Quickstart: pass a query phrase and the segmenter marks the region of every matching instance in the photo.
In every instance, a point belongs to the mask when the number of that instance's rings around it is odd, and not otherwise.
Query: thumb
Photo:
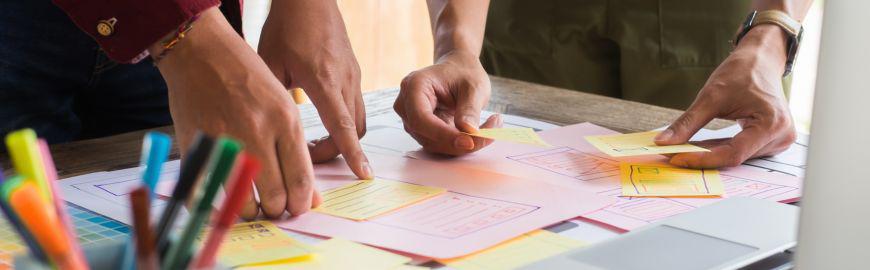
[[[665,130],[655,137],[655,143],[659,145],[666,145],[683,144],[689,141],[692,136],[699,130],[716,117],[715,108],[711,106],[697,106],[693,104],[690,108],[679,117]]]
[[[480,114],[483,107],[488,101],[489,96],[487,92],[479,89],[472,89],[460,94],[456,103],[456,108],[454,116],[454,122],[457,129],[464,132],[476,132],[480,122]]]

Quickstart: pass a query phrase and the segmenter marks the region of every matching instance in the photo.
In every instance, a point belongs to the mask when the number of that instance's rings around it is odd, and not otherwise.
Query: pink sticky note
[[[615,199],[530,179],[525,179],[492,172],[446,165],[438,162],[392,157],[369,153],[368,157],[378,178],[409,182],[415,184],[446,188],[449,192],[367,221],[356,221],[314,212],[277,223],[279,227],[311,234],[343,238],[389,249],[440,259],[458,257],[492,246],[530,231],[603,208],[613,203]],[[317,189],[324,190],[343,185],[356,179],[343,160],[335,160],[330,163],[315,165]]]

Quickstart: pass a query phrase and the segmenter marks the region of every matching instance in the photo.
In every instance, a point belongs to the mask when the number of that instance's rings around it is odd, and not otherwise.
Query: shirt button
[[[99,21],[96,27],[99,34],[103,36],[108,36],[112,35],[114,31],[114,27],[117,21],[117,19],[113,17],[114,18]]]

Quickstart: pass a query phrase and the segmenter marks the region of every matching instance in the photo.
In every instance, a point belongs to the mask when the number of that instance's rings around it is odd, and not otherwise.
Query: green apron
[[[732,49],[730,42],[749,10],[749,0],[608,0],[493,0],[490,5],[481,60],[488,73],[495,75],[674,108],[683,109],[690,105],[710,74]]]

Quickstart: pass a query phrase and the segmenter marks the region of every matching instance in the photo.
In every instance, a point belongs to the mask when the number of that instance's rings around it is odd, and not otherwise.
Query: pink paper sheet
[[[623,231],[629,230],[721,200],[716,198],[691,199],[681,198],[622,198],[619,182],[619,161],[628,161],[650,163],[667,163],[667,158],[659,155],[618,158],[611,157],[601,153],[582,138],[588,135],[618,134],[617,132],[589,123],[583,123],[539,132],[540,136],[555,147],[544,148],[497,141],[482,151],[458,158],[445,158],[427,154],[419,151],[409,153],[413,158],[433,160],[452,166],[484,169],[547,183],[580,189],[619,200],[619,202],[606,208],[583,216],[583,218]],[[745,196],[783,202],[794,201],[800,197],[801,178],[775,173],[770,173],[747,166],[738,167],[720,170],[726,190],[726,197]]]
[[[601,209],[615,202],[615,198],[609,198],[592,193],[481,170],[442,165],[437,162],[392,157],[369,153],[368,157],[377,177],[430,186],[442,187],[451,191],[439,196],[373,219],[359,222],[314,212],[277,223],[278,227],[311,234],[343,238],[372,245],[433,258],[451,258],[465,255],[513,238],[521,234]],[[334,188],[356,180],[342,159],[315,166],[317,190]]]

